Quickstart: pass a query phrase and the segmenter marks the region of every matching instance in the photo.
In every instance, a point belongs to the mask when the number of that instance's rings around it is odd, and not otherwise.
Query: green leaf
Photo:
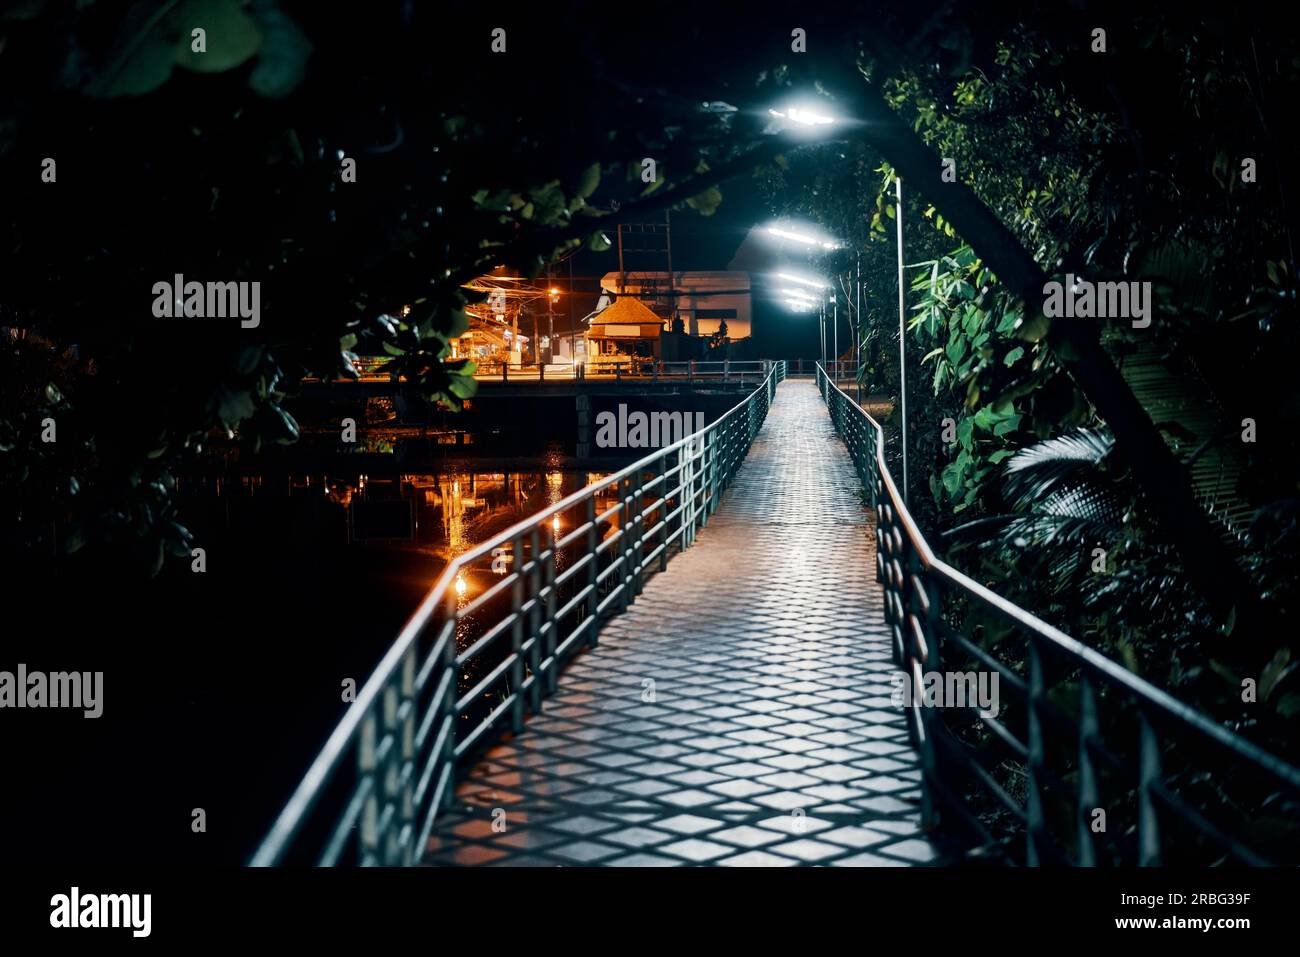
[[[1279,700],[1276,706],[1277,712],[1282,716],[1288,718],[1292,717],[1300,713],[1300,692],[1295,691],[1291,691],[1282,696]]]
[[[943,486],[950,495],[956,494],[961,485],[961,475],[955,463],[948,466],[943,470],[941,478]]]
[[[311,43],[297,24],[273,2],[255,2],[249,9],[262,38],[262,44],[257,64],[249,78],[249,87],[261,96],[271,99],[278,99],[288,95],[300,86],[305,75],[307,61],[312,49]]]
[[[449,387],[449,391],[454,395],[462,399],[470,398],[476,394],[479,382],[470,375],[456,375],[451,377]]]
[[[223,386],[219,388],[217,400],[217,414],[221,421],[230,428],[254,414],[256,407],[251,392],[247,390],[231,390]]]
[[[85,88],[87,95],[98,98],[146,95],[167,81],[174,67],[178,44],[169,19],[169,7],[151,8],[137,6],[130,9],[122,21],[102,70],[92,76]]]
[[[1014,334],[1017,339],[1030,342],[1038,342],[1047,335],[1051,325],[1051,319],[1039,312],[1031,318],[1017,323]]]
[[[993,431],[996,436],[1004,436],[1016,430],[1019,426],[1022,416],[1018,414],[1006,417],[995,424]]]
[[[241,65],[257,53],[262,43],[262,37],[255,22],[242,8],[236,0],[186,0],[170,18],[181,33],[181,41],[175,49],[175,61],[181,66],[196,72],[209,73],[225,72]],[[192,32],[196,27],[206,30],[206,52],[195,52],[192,45]]]
[[[456,309],[451,314],[451,323],[446,333],[447,339],[453,339],[458,338],[466,333],[470,327],[470,320],[468,314],[462,309]]]
[[[599,163],[593,163],[582,173],[576,193],[578,197],[585,199],[593,194],[599,185],[601,172],[601,167]]]
[[[1025,348],[1017,346],[1008,352],[1004,358],[1004,365],[1010,367],[1025,354]]]
[[[704,216],[712,216],[722,201],[722,195],[717,186],[712,186],[700,193],[687,199],[686,204]]]

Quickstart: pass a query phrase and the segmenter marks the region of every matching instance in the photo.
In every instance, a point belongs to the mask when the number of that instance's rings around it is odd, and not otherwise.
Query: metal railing
[[[918,530],[887,467],[882,427],[818,368],[818,386],[875,508],[878,578],[883,586],[895,660],[909,683],[908,731],[920,755],[924,785],[922,815],[926,826],[964,834],[974,852],[1014,863],[1083,865],[1240,862],[1265,865],[1283,846],[1252,816],[1269,816],[1295,827],[1300,771],[939,560]],[[934,707],[937,674],[949,687],[947,667],[968,663],[997,678],[1010,699],[1000,706]],[[964,634],[955,619],[982,622]],[[1230,773],[1232,796],[1223,790]]]
[[[506,727],[521,731],[526,713],[539,713],[544,698],[555,691],[561,665],[581,648],[594,646],[604,618],[628,607],[640,592],[646,575],[666,565],[671,553],[689,546],[714,510],[762,424],[786,366],[775,361],[753,392],[713,423],[576,492],[452,560],[349,707],[251,860],[253,866],[299,863],[314,864],[409,865],[418,863],[439,813],[452,800],[455,764]],[[474,576],[492,582],[471,596],[468,581]]]
[[[474,376],[482,381],[528,381],[606,379],[618,381],[719,381],[727,383],[756,384],[766,378],[773,364],[771,360],[668,361],[623,357],[616,359],[593,359],[576,363],[522,364],[491,360],[479,362]]]

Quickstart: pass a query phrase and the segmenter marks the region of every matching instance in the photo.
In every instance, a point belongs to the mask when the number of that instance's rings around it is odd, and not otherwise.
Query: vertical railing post
[[[542,572],[540,565],[542,558],[539,529],[535,527],[530,534],[530,542],[533,559],[530,568],[527,594],[531,602],[528,620],[529,651],[527,656],[528,668],[531,673],[529,700],[530,710],[535,714],[540,711],[542,683],[540,668],[542,636],[542,588],[541,584]],[[548,561],[548,568],[553,563]]]
[[[1077,825],[1078,865],[1086,867],[1096,866],[1096,848],[1094,843],[1091,818],[1099,803],[1097,780],[1090,745],[1098,730],[1098,725],[1095,694],[1090,680],[1086,674],[1081,674],[1079,681],[1080,700],[1079,709],[1078,778],[1076,811]]]
[[[618,557],[621,567],[617,576],[619,580],[619,611],[626,611],[631,602],[632,576],[632,544],[634,535],[630,491],[630,479],[625,477],[619,480],[618,485],[620,499]]]
[[[1138,832],[1138,865],[1144,867],[1155,867],[1160,865],[1161,857],[1158,818],[1152,790],[1159,782],[1161,774],[1161,762],[1158,738],[1146,715],[1139,714],[1140,734]]]
[[[669,505],[669,489],[667,476],[668,466],[668,454],[665,450],[659,453],[659,471],[660,479],[659,488],[662,501],[660,508],[660,536],[659,565],[660,571],[666,570],[667,562],[669,523],[668,519]]]
[[[368,795],[365,800],[360,817],[358,838],[360,862],[364,865],[374,860],[379,841],[379,830],[381,787],[376,774],[376,760],[379,732],[378,721],[375,714],[376,705],[372,704],[362,720],[359,731],[358,752],[358,780],[363,783],[366,778],[370,778]]]
[[[704,453],[704,501],[702,511],[702,524],[707,525],[709,519],[716,507],[717,479],[716,456],[716,446],[714,430],[710,430],[701,437]]]
[[[400,822],[403,866],[411,866],[420,850],[415,847],[416,815],[414,786],[416,750],[416,733],[417,719],[415,693],[417,666],[416,646],[412,644],[402,661],[400,714],[402,714],[400,732],[401,737]]]
[[[401,858],[399,817],[400,813],[399,801],[400,781],[399,686],[400,676],[392,676],[385,685],[381,697],[381,715],[383,739],[387,745],[383,765],[379,770],[382,798],[379,826],[379,859],[383,866],[393,866],[399,864]]]
[[[1039,866],[1043,859],[1042,853],[1046,848],[1046,828],[1042,792],[1041,770],[1045,767],[1045,750],[1042,724],[1039,708],[1045,693],[1045,679],[1040,652],[1035,641],[1031,637],[1028,642],[1029,671],[1027,721],[1028,726],[1027,743],[1027,828],[1026,861],[1029,866]]]
[[[524,702],[522,690],[523,675],[522,646],[524,627],[523,607],[525,590],[525,568],[522,536],[516,535],[512,542],[515,578],[511,591],[511,607],[513,622],[510,632],[510,650],[513,660],[509,670],[510,680],[510,693],[513,697],[511,708],[511,729],[516,733],[523,730]]]
[[[437,758],[434,770],[435,782],[441,775],[441,766],[454,762],[456,744],[458,687],[456,663],[457,649],[456,638],[459,615],[458,598],[454,588],[448,588],[446,598],[446,619],[451,623],[450,636],[443,650],[442,673],[449,675],[449,687],[443,703],[444,714],[442,720],[448,727],[443,754]],[[451,807],[454,801],[454,786],[448,786],[442,798],[444,807]]]
[[[556,617],[558,602],[556,580],[556,566],[558,559],[558,537],[553,525],[549,525],[549,538],[548,559],[545,566],[543,576],[546,595],[546,623],[543,630],[543,638],[544,646],[541,651],[541,661],[535,668],[535,673],[540,679],[540,672],[544,667],[546,674],[546,694],[552,694],[557,690],[558,664],[555,660],[558,627]]]
[[[679,447],[679,470],[678,475],[681,501],[680,502],[679,524],[681,536],[680,548],[683,550],[690,546],[693,518],[692,499],[694,455],[693,449],[694,441],[689,439]]]
[[[597,609],[599,602],[599,554],[597,550],[600,541],[596,523],[596,496],[594,492],[586,498],[587,552],[589,557],[588,572],[588,583],[589,591],[586,604],[586,614],[591,621],[588,627],[588,646],[594,648],[597,643],[599,624],[597,620]]]
[[[643,592],[643,568],[645,521],[644,496],[644,472],[639,469],[632,484],[632,506],[635,533],[632,552],[632,596],[633,600]]]
[[[940,645],[940,598],[915,550],[909,546],[910,584],[913,592],[912,613],[916,618],[925,642],[923,672],[927,674],[942,673]],[[923,780],[921,814],[923,826],[932,829],[939,828],[941,815],[936,796],[940,770],[937,737],[948,732],[943,709],[925,708],[922,715],[925,731],[920,750]]]

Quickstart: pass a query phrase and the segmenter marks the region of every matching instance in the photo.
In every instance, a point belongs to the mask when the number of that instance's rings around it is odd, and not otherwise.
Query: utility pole
[[[855,271],[855,296],[856,302],[854,310],[855,323],[854,328],[855,380],[856,386],[857,404],[861,407],[861,370],[860,355],[861,333],[861,288],[860,265],[860,248],[856,254]]]
[[[568,300],[568,322],[570,334],[570,362],[572,368],[577,364],[576,346],[576,331],[573,311],[574,297],[573,257],[571,254],[568,259],[569,269]]]
[[[825,321],[825,297],[823,296],[819,308],[819,324],[820,342],[821,358],[823,369],[827,363],[826,348]]]
[[[626,274],[624,264],[622,233],[622,225],[620,222],[617,226],[617,236],[619,267],[620,279],[618,292],[620,296],[624,293],[626,284]]]
[[[509,362],[510,354],[518,349],[519,351],[521,365],[523,358],[522,350],[519,350],[519,317],[523,307],[521,302],[512,313],[512,335],[509,349],[507,351],[507,363]]]
[[[677,319],[677,299],[675,295],[675,277],[673,269],[671,235],[671,226],[670,209],[665,208],[666,243],[668,274],[668,286],[670,321],[669,329],[673,329],[672,320]]]
[[[554,334],[553,321],[553,308],[555,300],[555,293],[553,283],[552,267],[548,264],[547,270],[548,332],[546,349],[548,362],[553,354],[553,338]]]
[[[833,310],[833,343],[835,367],[835,381],[838,386],[839,379],[839,361],[838,338],[838,299],[834,292],[832,292],[831,299]]]

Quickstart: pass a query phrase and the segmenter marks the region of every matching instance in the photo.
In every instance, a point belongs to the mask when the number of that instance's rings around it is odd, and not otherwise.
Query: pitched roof
[[[590,320],[592,325],[613,323],[626,324],[634,324],[651,323],[662,326],[664,320],[636,298],[628,295],[620,298]]]

